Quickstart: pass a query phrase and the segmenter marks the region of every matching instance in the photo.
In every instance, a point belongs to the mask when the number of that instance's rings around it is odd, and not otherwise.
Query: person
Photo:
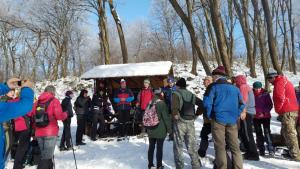
[[[269,154],[269,155],[274,156],[275,153],[274,148],[272,144],[272,140],[270,127],[271,113],[270,113],[273,107],[272,99],[271,98],[270,94],[266,90],[262,88],[262,83],[258,81],[257,81],[253,83],[253,88],[255,99],[255,105],[256,113],[253,120],[254,127],[256,134],[256,140],[260,155],[264,156],[265,154],[265,150],[264,141],[265,143],[266,141]],[[264,135],[263,136],[262,128],[262,124],[263,126]]]
[[[191,159],[192,169],[200,169],[201,163],[198,157],[196,146],[195,132],[194,121],[196,117],[195,111],[196,97],[195,95],[186,89],[187,85],[186,86],[186,81],[184,78],[180,78],[176,83],[177,88],[175,92],[173,92],[172,97],[171,107],[173,119],[173,133],[174,139],[173,145],[175,164],[177,169],[184,169],[183,150],[183,141],[187,148],[188,153]]]
[[[0,95],[5,95],[9,90],[21,87],[20,98],[20,100],[16,102],[0,102],[0,123],[2,123],[13,119],[24,115],[31,111],[33,105],[34,93],[32,89],[33,87],[33,83],[29,80],[24,81],[21,86],[18,86],[18,82],[21,80],[17,78],[11,78],[5,83],[0,84]],[[4,130],[2,125],[0,125],[0,169],[4,169],[6,160],[5,155],[5,147],[7,143],[5,141],[5,135]]]
[[[156,106],[156,110],[158,117],[159,121],[159,125],[153,129],[148,129],[147,131],[149,139],[148,160],[148,168],[150,169],[154,167],[153,160],[155,145],[156,147],[156,160],[157,166],[156,164],[156,169],[162,169],[165,167],[162,165],[163,151],[163,147],[164,141],[167,135],[167,133],[171,133],[171,119],[170,114],[169,114],[167,105],[165,104],[163,95],[162,90],[159,88],[154,91],[154,97],[149,104],[152,104],[152,106]]]
[[[296,96],[298,104],[299,106],[300,104],[300,81],[297,87],[295,87]]]
[[[114,93],[114,101],[116,104],[116,110],[118,115],[119,127],[119,136],[122,137],[123,137],[128,134],[128,129],[129,125],[128,124],[130,120],[130,117],[131,103],[134,99],[134,96],[131,90],[127,88],[127,85],[125,79],[121,79],[120,84],[121,87]]]
[[[208,136],[211,132],[211,124],[207,117],[203,116],[204,123],[201,130],[200,137],[201,138],[200,145],[198,151],[198,153],[200,157],[204,157],[206,156],[206,152],[208,148],[209,143],[208,138]],[[207,89],[209,86],[213,81],[212,77],[210,76],[206,76],[203,80],[203,84],[206,89],[206,91],[208,91]],[[206,93],[203,95],[207,95]]]
[[[63,111],[67,113],[68,116],[67,119],[66,118],[63,122],[64,129],[63,127],[63,133],[61,137],[60,148],[59,146],[60,151],[64,151],[72,149],[73,144],[71,138],[71,120],[73,116],[73,110],[71,101],[74,96],[73,92],[69,90],[65,93],[65,97],[62,101],[61,106]]]
[[[14,133],[13,131],[14,139],[13,138],[15,146],[16,144],[14,151],[12,148],[11,153],[11,157],[14,158],[14,162],[13,169],[22,169],[24,164],[24,160],[23,160],[26,154],[28,147],[30,143],[31,133],[31,122],[30,124],[31,119],[28,114],[25,115],[17,118],[16,117],[13,121],[14,125]],[[14,97],[15,93],[16,92],[12,92],[10,96],[10,100],[7,101],[10,102],[15,102],[19,100],[18,96]]]
[[[274,85],[273,95],[273,99],[275,110],[275,112],[279,114],[282,117],[281,126],[282,124],[281,133],[283,136],[289,150],[291,158],[295,160],[296,161],[300,161],[300,157],[299,144],[297,138],[297,134],[296,127],[298,119],[298,111],[299,107],[293,85],[284,75],[278,74],[275,72],[271,71],[267,74],[267,78],[269,82],[273,85]]]
[[[139,116],[138,119],[139,124],[140,122],[141,130],[141,135],[140,133],[139,137],[143,138],[145,133],[145,130],[143,126],[142,125],[142,119],[145,111],[150,101],[153,99],[154,95],[154,94],[150,85],[150,80],[148,79],[144,79],[144,88],[138,93],[136,106],[140,108],[141,111]]]
[[[56,88],[54,86],[50,85],[45,88],[43,93],[38,97],[38,101],[36,102],[35,103],[34,107],[30,115],[36,119],[38,117],[37,114],[40,109],[41,105],[45,107],[44,111],[47,115],[49,120],[48,124],[44,126],[37,126],[37,120],[34,120],[35,124],[35,137],[37,138],[38,144],[40,148],[41,154],[41,159],[38,164],[37,169],[49,169],[54,167],[53,156],[59,129],[58,122],[58,120],[64,120],[68,117],[67,113],[62,111],[62,108],[60,102],[55,96],[56,92]]]
[[[93,96],[91,106],[93,116],[92,121],[92,125],[91,140],[93,141],[97,141],[96,137],[97,133],[100,138],[104,137],[105,127],[105,114],[109,114],[111,111],[111,107],[110,109],[111,104],[109,100],[109,95],[105,87],[105,85],[103,81],[102,80],[99,84],[99,88],[98,89]],[[98,128],[98,124],[99,122],[99,126]]]
[[[168,108],[170,114],[172,114],[171,107],[172,98],[172,94],[175,90],[176,91],[175,81],[173,77],[168,77],[167,80],[167,86],[164,87],[163,90],[164,95],[166,104],[167,104]],[[169,133],[169,141],[172,141],[173,139],[173,133]]]
[[[82,141],[83,139],[83,135],[85,132],[85,126],[87,114],[89,114],[90,110],[91,100],[89,96],[88,95],[88,91],[84,89],[82,89],[74,104],[76,116],[77,116],[77,122],[76,139],[76,145],[85,145],[87,144]]]
[[[239,169],[243,169],[243,161],[241,152],[239,147],[238,138],[238,133],[237,122],[240,117],[244,120],[246,113],[244,109],[245,105],[241,95],[239,89],[227,81],[225,68],[222,65],[212,71],[213,78],[213,82],[207,90],[203,100],[203,104],[206,110],[204,114],[207,118],[211,120],[211,124],[212,134],[214,142],[215,154],[215,162],[216,168],[221,169],[227,169],[226,145],[227,143],[232,155],[232,162],[233,168]]]
[[[242,146],[245,148],[245,154],[243,154],[244,158],[244,159],[257,161],[259,160],[259,156],[253,134],[253,130],[252,125],[253,121],[253,117],[255,114],[255,100],[252,88],[247,84],[247,80],[245,75],[239,75],[235,77],[235,81],[236,85],[239,89],[246,107],[247,114],[245,120],[240,119],[240,127],[239,132]]]

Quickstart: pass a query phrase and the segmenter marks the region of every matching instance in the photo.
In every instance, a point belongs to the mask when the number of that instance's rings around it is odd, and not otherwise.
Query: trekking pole
[[[70,139],[72,146],[73,156],[75,163],[76,169],[78,169],[77,164],[76,158],[75,154],[74,147],[72,139],[72,135],[70,138]]]

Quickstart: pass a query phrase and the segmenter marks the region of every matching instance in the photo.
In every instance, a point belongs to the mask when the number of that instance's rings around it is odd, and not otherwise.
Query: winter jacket
[[[255,100],[254,95],[252,89],[247,83],[246,76],[242,75],[240,75],[235,78],[235,79],[237,87],[238,87],[243,98],[244,103],[246,104],[246,109],[248,114],[255,115]]]
[[[164,98],[165,96],[165,102],[167,105],[169,109],[169,112],[171,112],[172,95],[173,92],[176,91],[176,86],[171,87],[167,86],[163,88]]]
[[[77,98],[74,104],[75,109],[75,113],[78,115],[85,115],[89,113],[91,104],[91,100],[90,97],[85,97],[87,98],[81,97],[80,96],[78,97]]]
[[[159,121],[159,125],[154,129],[151,129],[147,130],[149,139],[150,138],[154,138],[163,139],[167,136],[167,133],[171,133],[171,118],[169,113],[168,108],[164,101],[162,100],[161,100],[157,102],[157,100],[159,100],[157,96],[155,96],[152,101],[152,103],[158,102],[156,104],[156,109],[158,116]]]
[[[285,76],[280,75],[275,77],[275,80],[273,84],[274,85],[273,98],[275,110],[279,115],[283,114],[287,112],[293,112],[298,111],[298,105],[296,96],[295,91],[293,85]]]
[[[147,107],[148,103],[153,99],[154,94],[151,88],[149,87],[150,88],[145,89],[147,88],[143,88],[139,93],[137,97],[137,100],[139,104],[142,111],[144,111]]]
[[[30,116],[29,118],[30,112],[24,116],[19,117],[14,119],[14,131],[18,132],[23,131],[29,129],[30,129]],[[9,102],[15,102],[19,101],[19,98],[15,98],[17,99],[9,100],[7,101]]]
[[[271,116],[270,112],[273,107],[273,105],[270,94],[264,89],[263,89],[259,92],[255,92],[254,90],[255,102],[256,114],[254,118],[258,119],[271,118]]]
[[[100,91],[99,91],[97,92],[93,95],[93,96],[92,100],[91,105],[92,112],[97,113],[106,113],[111,112],[111,104],[109,100],[109,96],[107,92],[105,91],[104,90],[102,95],[101,96]]]
[[[65,97],[62,101],[61,105],[63,113],[64,112],[66,112],[69,118],[73,117],[73,113],[74,115],[71,101],[71,98],[67,96],[68,97]]]
[[[123,89],[124,88],[121,88],[117,90],[114,95],[114,101],[116,104],[116,109],[119,110],[130,110],[131,108],[131,103],[134,99],[134,96],[131,90],[127,88]],[[123,100],[124,98],[124,102]]]
[[[53,100],[49,103],[49,104],[46,111],[48,115],[49,119],[49,124],[45,127],[41,128],[37,127],[35,129],[35,136],[38,137],[56,136],[58,135],[59,127],[57,121],[60,120],[64,120],[68,117],[67,113],[62,111],[61,105],[59,100],[52,95],[52,94],[48,92],[44,92],[39,96],[38,100],[34,105],[34,107],[31,113],[31,116],[34,117],[36,113],[36,107],[38,106],[38,102],[42,104],[44,104],[47,102],[51,99]]]
[[[245,106],[243,99],[238,88],[227,82],[226,78],[221,77],[215,82],[210,85],[207,90],[208,90],[207,95],[204,96],[203,102],[204,106],[206,109],[206,115],[204,115],[210,119],[214,119],[217,122],[222,124],[227,125],[227,124],[232,125],[236,124],[239,117],[242,111],[244,110]]]
[[[22,88],[20,95],[20,101],[16,102],[0,102],[0,123],[22,116],[29,112],[32,108],[34,96],[33,90],[29,88],[25,87],[26,88]],[[4,158],[5,152],[5,139],[4,130],[2,125],[0,125],[0,169],[4,169],[5,165],[5,161],[6,159]],[[6,94],[9,90],[8,86],[4,84],[0,84],[0,95],[2,95]]]

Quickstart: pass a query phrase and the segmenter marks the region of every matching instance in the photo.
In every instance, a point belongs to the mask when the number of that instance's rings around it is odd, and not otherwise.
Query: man
[[[209,143],[208,140],[208,136],[211,132],[211,124],[207,117],[203,116],[204,123],[203,126],[201,130],[200,136],[201,140],[200,145],[198,151],[198,153],[200,157],[204,157],[206,156],[206,152],[208,148]],[[206,76],[203,80],[203,84],[206,89],[207,89],[204,95],[204,96],[207,95],[208,88],[209,86],[213,81],[212,77],[210,76]]]
[[[130,121],[130,117],[131,103],[134,99],[134,98],[133,94],[131,90],[127,88],[127,85],[125,79],[121,79],[120,84],[121,87],[115,92],[114,97],[114,101],[116,104],[116,108],[118,116],[119,126],[119,136],[123,137],[128,134],[128,126],[129,126],[128,122]]]
[[[141,129],[141,134],[137,137],[139,138],[143,138],[145,134],[145,130],[142,123],[143,119],[143,116],[146,109],[150,101],[153,99],[154,95],[153,91],[150,84],[150,80],[149,79],[145,79],[144,82],[144,89],[143,87],[139,93],[138,93],[136,106],[141,108],[139,109],[141,110],[138,119],[138,123],[139,121]]]
[[[62,108],[63,111],[67,113],[68,116],[66,120],[63,121],[63,126],[64,126],[60,144],[60,151],[70,150],[71,149],[73,145],[71,145],[71,127],[70,127],[72,116],[73,118],[73,110],[71,101],[74,96],[73,92],[71,91],[67,91],[65,94],[65,98],[63,99],[61,104]]]
[[[0,169],[4,169],[6,160],[4,157],[5,151],[5,141],[4,130],[2,124],[2,123],[24,115],[29,112],[32,108],[34,96],[33,90],[31,88],[33,87],[33,83],[28,80],[24,81],[24,82],[21,87],[20,100],[17,102],[0,102],[0,124],[1,122],[0,129]],[[6,84],[0,84],[0,95],[3,95],[7,93],[10,89],[14,89],[20,87],[17,82],[21,80],[20,79],[14,78],[8,80]]]
[[[183,148],[183,141],[187,148],[188,153],[191,159],[192,167],[194,169],[198,169],[201,167],[201,163],[198,157],[196,147],[195,131],[194,122],[196,116],[195,112],[196,96],[192,93],[186,89],[186,82],[184,78],[180,78],[176,83],[177,89],[172,95],[172,100],[171,107],[173,119],[173,127],[174,141],[173,146],[176,169],[184,169]]]
[[[297,138],[297,134],[296,127],[298,119],[298,105],[296,96],[295,91],[293,85],[285,76],[277,74],[276,72],[270,72],[266,75],[268,80],[273,86],[274,84],[273,99],[275,110],[275,112],[279,114],[282,118],[281,125],[282,125],[281,132],[284,138],[288,148],[289,149],[291,158],[297,161],[300,161],[300,157],[299,144]]]
[[[212,133],[214,141],[215,155],[215,162],[216,168],[221,169],[227,169],[227,160],[225,147],[227,143],[232,154],[233,164],[233,168],[239,169],[243,169],[243,161],[241,153],[239,148],[238,137],[237,121],[241,114],[241,118],[244,119],[246,114],[244,109],[245,107],[242,97],[238,88],[229,83],[226,78],[226,74],[224,66],[220,66],[212,72],[214,82],[207,91],[203,101],[204,106],[206,109],[205,113],[207,118],[211,120],[212,129]]]
[[[92,106],[91,106],[93,118],[92,119],[92,125],[91,140],[96,141],[97,139],[96,140],[97,133],[100,138],[102,138],[104,137],[105,127],[105,116],[111,112],[110,105],[111,107],[111,104],[109,100],[109,95],[107,89],[106,89],[104,81],[102,81],[99,83],[99,87],[98,89],[93,96],[92,101]],[[98,124],[99,122],[99,126],[98,128]]]
[[[55,96],[56,92],[56,88],[51,85],[46,87],[43,93],[39,96],[38,100],[35,104],[32,112],[32,116],[34,116],[34,120],[36,128],[35,131],[35,137],[37,138],[38,142],[41,152],[41,159],[38,164],[37,169],[49,169],[54,167],[53,158],[57,138],[59,129],[58,120],[64,120],[68,117],[67,113],[63,112],[61,106],[60,102]],[[37,122],[41,122],[41,110],[43,110],[43,114],[47,115],[49,121],[42,126],[39,126]]]

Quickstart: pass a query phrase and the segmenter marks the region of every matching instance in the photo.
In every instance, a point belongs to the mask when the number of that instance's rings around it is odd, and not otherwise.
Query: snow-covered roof
[[[149,62],[137,63],[121,64],[101,65],[97,66],[83,74],[81,77],[83,79],[98,79],[105,78],[124,77],[128,77],[149,76],[160,76],[167,75],[169,74],[172,67],[172,62],[170,61],[160,61],[156,62]]]

